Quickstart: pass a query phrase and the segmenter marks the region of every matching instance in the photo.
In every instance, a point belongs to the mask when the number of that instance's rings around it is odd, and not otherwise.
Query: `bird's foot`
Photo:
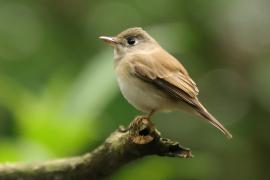
[[[150,119],[149,115],[143,115],[139,116],[135,117],[135,118],[132,122],[131,124],[135,123],[136,124],[139,122],[144,122],[142,123],[146,124],[150,123],[153,124]],[[121,124],[118,128],[118,131],[124,133],[130,130],[130,127],[126,127],[122,125]]]
[[[135,121],[141,120],[142,122],[142,120],[151,122],[152,124],[151,117],[148,116],[150,115],[138,115],[140,116],[136,116],[134,120]]]
[[[121,124],[118,128],[118,131],[124,133],[128,131],[129,131],[129,127],[126,127],[122,125]]]

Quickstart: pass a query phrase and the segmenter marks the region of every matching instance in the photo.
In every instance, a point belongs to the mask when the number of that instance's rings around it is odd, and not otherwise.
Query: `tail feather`
[[[196,109],[198,113],[206,119],[210,123],[217,128],[223,133],[227,136],[228,139],[231,139],[233,137],[231,133],[220,123],[217,119],[208,112],[200,102],[198,102],[198,105]]]

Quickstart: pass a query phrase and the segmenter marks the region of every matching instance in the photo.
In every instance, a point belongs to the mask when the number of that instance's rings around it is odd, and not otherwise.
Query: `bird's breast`
[[[131,74],[131,69],[125,64],[119,64],[116,68],[117,81],[120,88],[121,92],[126,100],[137,109],[143,112],[149,112],[153,110],[160,111],[165,111],[170,110],[171,105],[172,103],[162,92],[152,85],[146,82]]]

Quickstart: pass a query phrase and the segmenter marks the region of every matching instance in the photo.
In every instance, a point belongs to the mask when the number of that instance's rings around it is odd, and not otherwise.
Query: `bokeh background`
[[[149,180],[186,179],[190,180],[211,179],[270,179],[269,162],[270,156],[270,3],[266,0],[189,0],[135,0],[131,1],[121,0],[110,1],[96,0],[0,0],[0,162],[14,162],[21,161],[28,162],[82,154],[94,148],[121,124],[127,125],[138,112],[123,99],[117,86],[113,69],[113,50],[96,38],[101,35],[114,35],[129,27],[140,26],[149,32],[163,47],[182,61],[200,88],[200,98],[206,106],[234,135],[233,140],[228,140],[216,129],[198,118],[183,113],[157,114],[152,119],[164,136],[180,141],[184,145],[191,148],[196,157],[192,159],[184,159],[157,157],[148,157],[132,163],[115,173],[110,179],[114,180],[145,179]]]

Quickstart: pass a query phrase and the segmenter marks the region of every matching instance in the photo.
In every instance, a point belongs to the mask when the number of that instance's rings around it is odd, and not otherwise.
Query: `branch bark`
[[[102,179],[108,176],[124,165],[130,162],[148,155],[170,156],[171,157],[187,158],[192,157],[191,151],[187,148],[182,147],[179,143],[162,137],[151,121],[141,116],[137,116],[131,123],[127,129],[121,127],[115,131],[106,139],[104,143],[91,152],[81,156],[49,161],[27,164],[4,164],[0,165],[0,180],[79,180]]]

